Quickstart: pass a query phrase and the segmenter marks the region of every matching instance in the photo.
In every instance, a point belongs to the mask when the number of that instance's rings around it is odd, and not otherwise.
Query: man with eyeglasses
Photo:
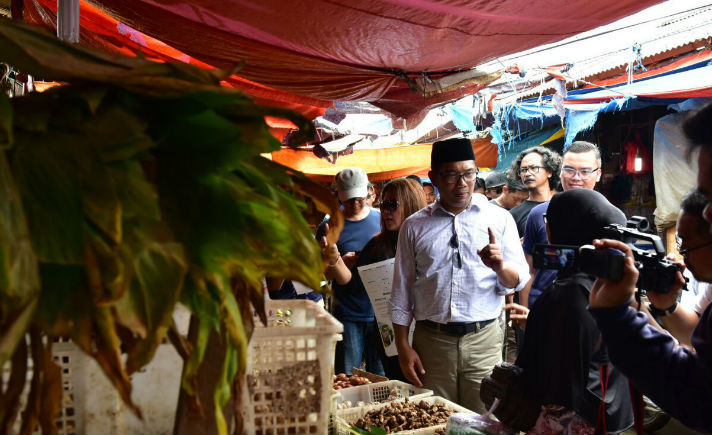
[[[690,340],[694,350],[677,345],[673,338],[657,330],[648,323],[647,317],[631,306],[639,274],[630,247],[618,240],[594,240],[594,246],[598,249],[617,249],[625,255],[623,277],[617,281],[597,279],[589,297],[589,309],[596,320],[612,363],[627,376],[639,391],[651,399],[664,411],[691,428],[703,433],[712,433],[712,418],[709,413],[712,399],[712,303],[704,310]],[[693,147],[699,147],[698,166],[698,188],[706,197],[707,201],[702,214],[708,223],[712,221],[712,120],[712,103],[688,117],[683,126],[683,130]],[[682,240],[683,252],[689,257],[695,252],[709,248],[687,244],[690,240]],[[707,266],[695,273],[709,273],[711,267]],[[678,275],[677,288],[683,284],[682,277]],[[708,226],[707,231],[712,231],[712,227]]]
[[[531,209],[526,221],[523,244],[526,259],[530,267],[530,281],[520,293],[520,303],[526,307],[530,307],[539,295],[552,284],[557,274],[556,270],[536,270],[533,266],[533,257],[535,245],[548,243],[545,223],[543,217],[548,207],[548,200]],[[601,178],[601,158],[600,151],[595,144],[584,141],[575,141],[564,152],[560,178],[564,191],[577,188],[594,189],[596,184]]]
[[[525,224],[530,211],[537,205],[547,201],[555,194],[558,186],[562,160],[559,154],[543,146],[536,146],[522,151],[513,162],[508,172],[509,177],[519,177],[529,192],[529,197],[524,202],[509,211],[515,219],[520,238],[524,236]]]
[[[333,283],[334,299],[333,315],[344,325],[343,339],[337,343],[335,358],[335,372],[351,374],[354,367],[359,368],[364,358],[366,362],[366,370],[383,376],[384,372],[378,353],[380,342],[373,309],[365,289],[359,280],[353,280],[344,285]],[[371,238],[380,231],[380,212],[367,206],[366,202],[368,194],[368,180],[366,172],[360,168],[345,168],[335,176],[335,184],[339,200],[343,204],[344,226],[336,244],[342,256],[336,261],[342,261],[351,269],[356,263],[357,255]],[[316,231],[316,240],[322,240],[328,229],[328,222],[322,222]],[[327,278],[332,278],[327,270]]]
[[[677,224],[677,250],[682,257],[685,265],[692,274],[697,285],[704,287],[698,295],[693,309],[691,309],[678,302],[679,291],[662,294],[651,292],[647,293],[649,301],[648,310],[681,343],[690,345],[691,335],[698,322],[700,317],[712,299],[711,287],[705,283],[712,283],[712,236],[709,231],[709,223],[704,220],[702,213],[707,203],[705,196],[695,188],[683,198]]]
[[[440,199],[404,220],[400,231],[396,253],[391,302],[393,323],[401,368],[405,376],[416,385],[432,389],[439,395],[480,413],[486,411],[479,395],[480,382],[501,360],[503,334],[497,320],[501,312],[503,295],[519,290],[528,280],[527,267],[513,219],[506,210],[490,204],[485,196],[472,194],[478,169],[470,140],[457,138],[433,143],[429,176],[439,191]],[[409,327],[414,319],[416,323],[412,347],[408,339]]]

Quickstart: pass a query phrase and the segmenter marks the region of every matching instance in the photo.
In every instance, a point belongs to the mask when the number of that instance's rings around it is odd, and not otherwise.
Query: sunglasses
[[[382,201],[380,205],[381,209],[386,211],[393,212],[397,210],[400,204],[397,200],[384,200],[386,201]]]

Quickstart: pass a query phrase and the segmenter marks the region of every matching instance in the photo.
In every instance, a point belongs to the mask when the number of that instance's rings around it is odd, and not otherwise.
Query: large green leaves
[[[262,280],[265,275],[297,280],[318,289],[322,270],[320,251],[301,212],[303,205],[294,195],[310,195],[336,217],[330,238],[340,229],[337,206],[327,191],[294,172],[259,156],[281,146],[269,133],[263,116],[285,116],[301,128],[297,138],[306,137],[314,130],[306,119],[287,111],[256,106],[243,95],[217,85],[221,72],[200,70],[187,65],[160,64],[115,56],[61,43],[49,35],[25,25],[0,21],[0,52],[2,60],[35,75],[72,84],[0,103],[0,247],[0,362],[8,359],[31,322],[46,335],[67,335],[98,362],[131,409],[140,412],[131,402],[130,373],[147,364],[170,330],[173,343],[177,343],[171,317],[177,301],[182,301],[200,321],[184,370],[183,388],[196,398],[196,376],[212,333],[216,331],[227,348],[221,377],[214,391],[218,428],[223,433],[228,429],[220,411],[237,388],[232,384],[244,374],[249,339],[253,326],[252,308],[263,310]],[[36,406],[50,406],[34,400]]]
[[[21,200],[4,154],[0,151],[0,331],[0,366],[10,359],[18,343],[22,338],[34,314],[40,291],[40,284],[36,258],[33,250]]]

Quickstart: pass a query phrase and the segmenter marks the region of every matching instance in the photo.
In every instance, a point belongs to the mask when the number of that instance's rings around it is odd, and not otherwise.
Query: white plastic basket
[[[427,397],[433,395],[433,391],[424,388],[420,388],[404,382],[396,380],[374,383],[337,390],[340,395],[337,401],[337,410],[342,403],[351,402],[351,407],[356,407],[358,402],[362,402],[366,405],[376,404],[391,399],[391,393],[395,391],[396,399],[408,398],[411,400]]]
[[[259,319],[255,318],[255,328],[248,349],[247,378],[243,392],[244,400],[242,410],[245,434],[326,434],[328,429],[334,371],[333,365],[336,342],[341,339],[342,325],[319,305],[307,300],[266,300],[268,327],[263,326]]]
[[[353,408],[339,411],[334,418],[334,433],[337,435],[354,435],[351,430],[352,424],[372,410],[377,410],[390,405],[389,402],[377,405]],[[416,403],[423,401],[429,404],[445,405],[447,409],[451,409],[455,412],[468,413],[475,413],[457,404],[438,396],[424,397],[426,398],[411,400]],[[411,435],[430,434],[434,434],[437,430],[446,428],[446,423],[428,427],[405,431],[397,432],[397,434]]]

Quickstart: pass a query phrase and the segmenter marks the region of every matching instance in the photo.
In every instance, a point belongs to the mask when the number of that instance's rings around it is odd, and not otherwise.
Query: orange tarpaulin
[[[325,160],[317,157],[309,150],[284,149],[271,153],[272,160],[279,163],[302,172],[311,178],[320,181],[332,181],[335,174],[346,167],[361,167],[369,174],[369,181],[378,182],[413,174],[422,174],[430,169],[430,159],[432,144],[423,144],[388,148],[355,150],[352,154],[338,157],[334,165]],[[495,167],[497,163],[497,146],[489,138],[472,140],[478,167]]]

